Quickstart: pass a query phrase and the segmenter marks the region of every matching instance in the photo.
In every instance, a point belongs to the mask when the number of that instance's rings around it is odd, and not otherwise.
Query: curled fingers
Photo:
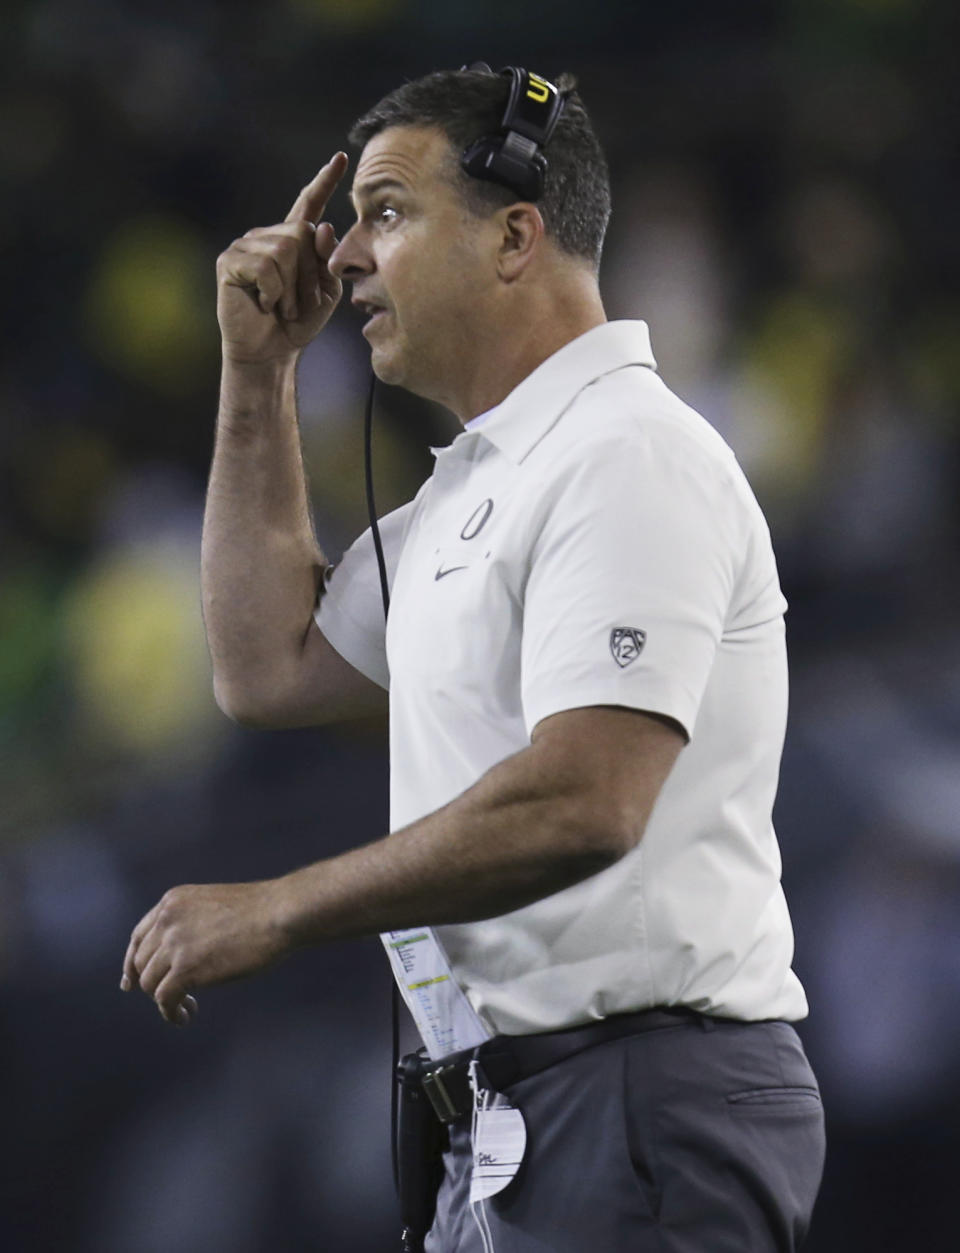
[[[311,222],[299,221],[266,228],[253,228],[235,245],[240,251],[274,260],[284,286],[279,302],[279,312],[284,319],[290,321],[315,313],[320,304],[319,284],[329,286],[336,282],[326,269],[326,259],[318,255],[316,244],[317,231]]]
[[[265,240],[244,238],[235,242],[220,259],[221,278],[226,284],[240,287],[248,291],[263,313],[278,311],[284,317],[296,316],[289,313],[291,302],[295,301],[295,278],[288,258],[284,265],[274,249]]]
[[[187,1025],[196,1016],[198,1008],[196,999],[188,992],[183,971],[178,969],[175,957],[170,954],[167,946],[159,943],[141,968],[139,981],[142,990],[154,1000],[162,1017],[172,1025]]]
[[[182,976],[169,969],[157,985],[153,995],[159,1011],[164,1020],[174,1025],[187,1025],[192,1019],[196,1011],[196,999],[187,992],[183,983]]]
[[[154,906],[140,921],[133,930],[125,953],[121,981],[121,987],[125,992],[138,984],[140,968],[138,964],[138,956],[142,944],[151,931],[156,918],[158,906]]]
[[[339,299],[340,283],[327,269],[327,262],[336,244],[333,228],[325,222],[316,227],[311,221],[301,220],[264,228],[256,228],[246,233],[243,240],[257,240],[270,245],[271,241],[290,240],[298,246],[295,254],[290,243],[279,244],[286,281],[292,282],[296,289],[297,312],[301,318],[310,316],[318,311],[322,300],[321,289],[328,292],[334,300]]]

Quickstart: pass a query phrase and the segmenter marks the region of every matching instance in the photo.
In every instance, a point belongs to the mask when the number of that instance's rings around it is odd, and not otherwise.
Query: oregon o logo
[[[488,498],[479,505],[464,526],[459,537],[464,540],[471,540],[480,532],[488,520],[494,507],[492,499]]]

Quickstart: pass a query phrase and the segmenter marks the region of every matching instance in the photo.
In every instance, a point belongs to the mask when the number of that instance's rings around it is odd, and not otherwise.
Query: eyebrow
[[[388,188],[406,191],[408,187],[399,180],[391,176],[385,175],[378,178],[374,178],[370,183],[361,183],[358,196],[356,186],[350,191],[350,198],[355,208],[360,200],[368,199],[379,191]]]

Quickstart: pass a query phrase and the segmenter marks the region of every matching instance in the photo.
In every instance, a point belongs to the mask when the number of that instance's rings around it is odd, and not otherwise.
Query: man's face
[[[478,347],[477,330],[494,276],[497,227],[493,222],[469,215],[450,176],[452,152],[444,133],[431,127],[391,127],[370,139],[359,159],[352,191],[357,220],[333,253],[329,265],[335,275],[353,284],[353,302],[371,313],[362,331],[371,346],[373,368],[380,379],[434,399],[449,401],[466,362],[475,360]]]

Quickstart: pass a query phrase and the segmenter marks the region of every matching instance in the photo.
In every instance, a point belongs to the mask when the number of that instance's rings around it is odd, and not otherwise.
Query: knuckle
[[[158,907],[158,919],[161,923],[170,924],[177,915],[181,899],[181,895],[178,889],[170,889],[162,897]]]

